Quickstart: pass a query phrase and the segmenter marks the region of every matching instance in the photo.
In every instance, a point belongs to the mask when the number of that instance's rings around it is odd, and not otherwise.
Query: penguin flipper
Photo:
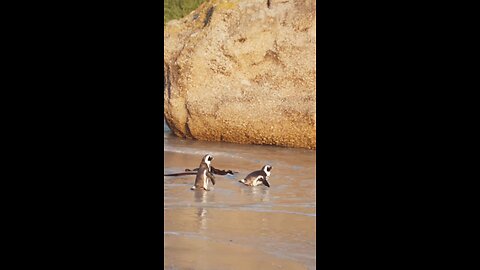
[[[270,187],[270,185],[267,179],[266,178],[262,178],[262,182],[265,186]]]
[[[215,184],[215,178],[213,174],[209,172],[207,172],[206,175],[211,181],[214,186]]]

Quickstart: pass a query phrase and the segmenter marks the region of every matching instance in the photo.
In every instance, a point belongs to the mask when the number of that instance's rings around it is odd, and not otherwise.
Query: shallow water
[[[190,191],[196,176],[190,175],[172,177],[164,176],[164,269],[315,269],[316,259],[316,185],[315,164],[316,152],[311,150],[255,145],[245,145],[216,142],[209,142],[181,139],[171,134],[164,123],[164,169],[165,173],[183,172],[187,168],[192,169],[197,168],[203,156],[208,153],[215,157],[211,164],[216,168],[240,172],[234,175],[215,175],[216,184],[212,191]],[[260,170],[265,163],[273,166],[269,180],[271,187],[262,186],[252,187],[245,186],[237,181],[253,171]]]

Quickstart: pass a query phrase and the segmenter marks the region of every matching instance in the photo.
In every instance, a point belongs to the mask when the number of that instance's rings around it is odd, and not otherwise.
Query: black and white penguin
[[[262,184],[268,187],[270,187],[270,185],[268,181],[268,179],[271,173],[272,167],[271,165],[264,165],[261,170],[255,171],[249,174],[243,179],[242,179],[238,181],[248,186],[257,186]]]
[[[209,191],[208,187],[209,183],[210,180],[214,186],[215,182],[214,177],[211,171],[211,162],[213,159],[213,155],[212,157],[209,153],[203,157],[203,158],[199,166],[196,176],[194,184],[194,186],[192,186],[191,190],[194,190],[198,188],[202,188],[207,191]]]

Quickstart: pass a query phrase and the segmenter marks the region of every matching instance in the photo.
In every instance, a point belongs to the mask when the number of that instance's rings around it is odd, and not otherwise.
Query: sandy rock
[[[255,144],[264,144],[315,149],[316,139],[316,81],[316,31],[315,27],[316,15],[316,2],[307,0],[255,0],[223,1],[216,0],[205,2],[196,10],[182,19],[169,22],[164,29],[164,71],[165,87],[164,92],[165,118],[168,125],[177,136],[202,140]]]

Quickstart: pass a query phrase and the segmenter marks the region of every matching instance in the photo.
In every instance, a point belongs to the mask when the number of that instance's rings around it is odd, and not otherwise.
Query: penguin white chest
[[[257,186],[261,184],[262,184],[262,176],[258,176],[258,177],[254,179],[253,184],[253,186]]]
[[[206,190],[208,187],[208,178],[206,174],[207,171],[204,171],[203,174],[204,182],[204,186]]]

